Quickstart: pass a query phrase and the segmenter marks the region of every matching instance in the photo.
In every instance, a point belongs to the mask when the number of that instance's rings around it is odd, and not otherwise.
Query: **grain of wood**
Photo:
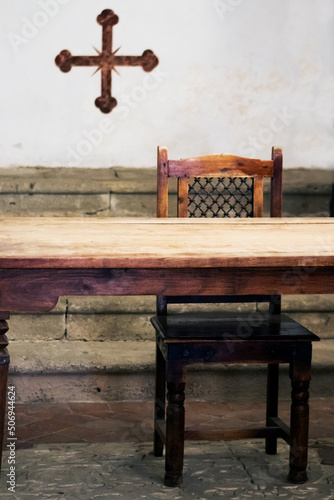
[[[217,219],[213,220],[195,219],[99,219],[68,218],[2,218],[0,222],[0,268],[7,268],[143,268],[169,268],[222,267],[305,266],[334,266],[334,221],[328,218],[292,219]]]
[[[216,177],[221,177],[228,173],[228,177],[241,176],[249,176],[253,177],[255,175],[267,177],[272,177],[273,173],[273,161],[266,161],[221,154],[223,155],[215,155],[192,158],[180,160],[169,160],[168,165],[169,177],[193,177],[209,175]]]

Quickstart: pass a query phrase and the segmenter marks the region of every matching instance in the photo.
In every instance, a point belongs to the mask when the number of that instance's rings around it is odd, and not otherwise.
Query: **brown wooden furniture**
[[[166,448],[165,486],[179,486],[182,482],[184,439],[239,439],[247,437],[266,437],[266,453],[276,454],[278,436],[290,443],[290,481],[303,483],[307,478],[306,474],[308,435],[308,388],[311,375],[311,342],[319,339],[311,332],[285,315],[281,315],[281,300],[278,294],[231,296],[197,297],[157,296],[157,315],[151,321],[156,331],[157,348],[156,357],[156,387],[155,412],[154,454],[161,457],[164,444]],[[168,179],[177,177],[177,209],[179,217],[195,216],[204,217],[261,217],[263,212],[263,179],[268,176],[271,180],[271,217],[280,217],[282,200],[282,151],[273,147],[272,160],[264,161],[224,155],[209,156],[176,161],[168,160],[167,149],[160,147],[158,151],[158,162],[157,209],[158,217],[168,217]],[[187,366],[200,363],[268,363],[266,428],[262,429],[225,431],[221,430],[200,431],[185,430],[185,417],[184,406]],[[269,313],[259,312],[255,315],[223,313],[167,314],[167,304],[215,302],[265,302],[269,303]],[[289,363],[292,388],[291,422],[290,429],[278,417],[278,375],[279,363]],[[214,230],[206,236],[215,242],[216,234]],[[166,409],[166,385],[168,390],[168,404]],[[183,242],[187,241],[187,233],[181,236]],[[230,245],[230,238],[226,238],[226,245]],[[241,245],[244,236],[239,234]]]
[[[199,219],[149,219],[53,218],[11,218],[0,218],[0,435],[2,439],[6,402],[6,382],[9,358],[6,347],[9,312],[47,312],[54,308],[61,295],[206,295],[279,294],[334,293],[334,220],[330,218],[302,219],[218,219],[210,221]],[[293,443],[296,451],[299,444]]]

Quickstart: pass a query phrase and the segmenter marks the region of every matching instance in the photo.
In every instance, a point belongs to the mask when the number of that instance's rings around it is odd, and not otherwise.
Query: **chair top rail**
[[[168,160],[168,177],[195,177],[199,176],[222,177],[226,176],[231,177],[245,176],[246,177],[273,177],[273,160],[264,161],[259,159],[250,159],[237,156],[220,154],[222,155],[214,155],[192,158],[177,160]]]

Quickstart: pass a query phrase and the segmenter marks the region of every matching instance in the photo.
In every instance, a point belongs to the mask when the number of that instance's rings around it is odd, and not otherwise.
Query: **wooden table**
[[[54,218],[1,218],[0,223],[0,316],[0,436],[3,430],[6,399],[7,373],[9,359],[5,334],[8,329],[7,321],[10,312],[40,312],[52,310],[61,295],[213,295],[334,293],[334,220],[329,218],[296,219],[112,219]]]

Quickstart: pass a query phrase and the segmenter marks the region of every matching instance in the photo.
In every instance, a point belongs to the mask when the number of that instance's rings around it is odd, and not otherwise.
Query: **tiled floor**
[[[115,497],[127,500],[207,500],[213,498],[237,500],[254,499],[265,500],[281,498],[285,500],[334,500],[334,399],[313,399],[311,406],[311,419],[308,476],[308,481],[300,485],[291,484],[287,480],[289,453],[288,445],[280,440],[277,455],[265,455],[263,440],[224,442],[187,442],[184,467],[184,482],[181,488],[169,488],[164,486],[164,457],[154,457],[152,451],[152,404],[148,402],[124,402],[89,404],[57,404],[20,405],[16,406],[17,432],[17,452],[15,458],[15,493],[9,490],[8,481],[10,450],[5,447],[0,484],[0,498],[6,500],[79,500],[109,500]],[[264,407],[257,404],[249,404],[233,408],[225,403],[210,404],[197,402],[188,402],[188,425],[213,425],[218,422],[226,427],[244,426],[255,426],[264,415]],[[281,404],[281,414],[286,420],[289,412],[289,401]]]
[[[79,443],[138,442],[148,442],[152,439],[153,419],[153,406],[151,402],[133,402],[87,403],[16,405],[16,426],[17,448],[29,448],[36,444]],[[186,425],[191,427],[220,425],[227,428],[254,426],[261,423],[265,414],[264,405],[254,404],[249,403],[233,407],[227,403],[219,403],[211,404],[199,402],[188,402],[186,406]],[[334,399],[312,399],[310,411],[310,439],[333,437],[334,433]],[[280,415],[289,424],[289,402],[285,401],[280,404]]]

